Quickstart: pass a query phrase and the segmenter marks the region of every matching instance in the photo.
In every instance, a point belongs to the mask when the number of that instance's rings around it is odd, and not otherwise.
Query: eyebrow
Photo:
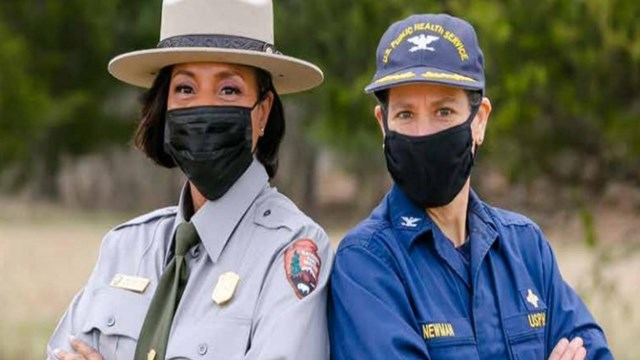
[[[400,100],[396,102],[391,106],[391,103],[389,107],[395,109],[411,109],[414,107],[412,103],[406,101]]]
[[[432,107],[436,107],[445,105],[450,104],[458,104],[458,99],[457,98],[448,96],[434,101],[432,101],[428,104]],[[414,107],[412,103],[410,102],[405,101],[401,100],[399,100],[393,104],[393,108],[396,109],[398,108],[403,109],[410,109]]]
[[[186,70],[185,70],[179,69],[181,70],[177,70],[173,73],[172,78],[174,78],[178,76],[179,75],[184,75],[193,78],[195,77],[195,74],[193,72]]]
[[[457,104],[459,100],[453,97],[444,97],[444,98],[431,102],[431,106],[437,107],[438,106],[442,106],[448,104],[452,104],[450,103]]]
[[[224,70],[215,74],[214,73],[214,78],[221,80],[222,80],[234,77],[238,77],[244,81],[245,80],[241,73],[233,71],[234,70]],[[174,78],[179,75],[184,75],[189,77],[194,78],[196,77],[195,73],[191,71],[182,69],[180,69],[175,71],[172,77],[173,78]]]

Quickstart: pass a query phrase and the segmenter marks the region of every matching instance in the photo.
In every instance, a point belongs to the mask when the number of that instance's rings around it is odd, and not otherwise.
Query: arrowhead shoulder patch
[[[284,262],[287,279],[292,287],[298,299],[302,299],[312,293],[315,289],[317,285],[321,267],[321,260],[317,253],[318,248],[312,240],[308,239],[299,239],[294,242],[285,252]]]

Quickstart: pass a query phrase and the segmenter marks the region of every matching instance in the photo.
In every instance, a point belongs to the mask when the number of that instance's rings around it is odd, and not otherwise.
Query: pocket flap
[[[525,312],[508,317],[504,321],[505,331],[508,336],[511,343],[522,341],[532,338],[543,336],[547,321],[546,315],[546,310],[542,310],[537,312]]]
[[[92,309],[89,313],[87,320],[82,328],[82,332],[88,333],[97,328],[103,335],[114,335],[125,336],[135,340],[138,338],[140,330],[149,306],[149,300],[142,295],[125,290],[109,287],[105,287],[94,290],[91,302]]]
[[[251,323],[250,319],[222,318],[212,318],[209,323],[204,323],[191,325],[181,325],[174,329],[169,341],[166,357],[168,359],[207,359],[212,360],[216,359],[225,360],[242,359],[247,349],[250,333]]]

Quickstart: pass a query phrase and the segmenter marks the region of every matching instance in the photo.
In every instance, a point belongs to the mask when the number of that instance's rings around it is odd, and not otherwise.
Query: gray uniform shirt
[[[206,203],[191,219],[201,239],[201,243],[191,249],[187,258],[190,275],[184,294],[176,311],[168,344],[167,359],[327,359],[329,350],[326,317],[327,284],[333,260],[333,252],[326,233],[285,197],[269,186],[267,174],[263,166],[256,160],[223,197],[218,200]],[[171,258],[171,244],[176,227],[184,221],[183,206],[188,189],[186,185],[178,206],[158,210],[115,227],[103,239],[97,263],[85,287],[76,295],[48,343],[48,359],[54,359],[52,352],[58,347],[69,351],[68,338],[72,334],[97,349],[105,359],[132,359],[141,327],[160,277]],[[241,277],[231,300],[219,306],[211,297],[220,275],[232,271]],[[109,285],[118,274],[150,279],[150,283],[143,294]]]

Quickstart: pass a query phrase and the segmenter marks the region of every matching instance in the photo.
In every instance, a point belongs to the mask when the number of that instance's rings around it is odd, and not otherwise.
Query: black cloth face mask
[[[461,124],[434,134],[423,136],[408,136],[389,130],[387,109],[383,108],[383,124],[385,130],[384,151],[388,170],[394,181],[407,196],[422,209],[444,206],[450,203],[461,190],[469,177],[474,163],[474,157],[472,153],[473,141],[472,137],[471,124],[477,113],[479,106],[474,106],[468,119]]]
[[[191,181],[204,197],[210,200],[215,200],[223,196],[248,168],[253,161],[252,144],[252,130],[251,113],[259,101],[252,108],[233,106],[205,106],[170,110],[166,112],[164,142],[164,149],[173,159],[187,177]]]

